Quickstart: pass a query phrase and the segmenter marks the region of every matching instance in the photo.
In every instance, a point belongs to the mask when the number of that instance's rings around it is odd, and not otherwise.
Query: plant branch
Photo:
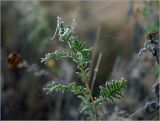
[[[91,91],[88,84],[86,80],[84,80],[85,86],[87,88],[91,101],[92,99],[93,105],[94,103],[94,99],[92,95]],[[98,121],[98,118],[97,109],[94,104],[94,111],[96,116],[96,120]]]

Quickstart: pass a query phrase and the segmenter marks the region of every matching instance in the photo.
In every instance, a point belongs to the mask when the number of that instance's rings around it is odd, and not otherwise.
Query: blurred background
[[[93,70],[94,69],[99,53],[103,53],[93,91],[94,96],[99,95],[97,90],[99,85],[104,85],[106,81],[118,80],[122,77],[128,80],[124,98],[111,104],[105,104],[99,114],[100,119],[115,119],[120,116],[127,117],[143,106],[148,101],[154,99],[154,95],[152,95],[152,86],[160,79],[158,67],[151,54],[146,54],[139,59],[138,54],[139,50],[143,47],[143,43],[145,42],[147,33],[154,32],[159,30],[159,1],[73,1],[43,1],[31,0],[29,1],[1,1],[1,83],[1,119],[6,120],[16,120],[20,119],[27,120],[72,120],[85,119],[84,115],[79,113],[80,109],[80,99],[76,98],[76,96],[67,92],[63,94],[56,92],[51,95],[46,95],[43,91],[43,86],[48,82],[52,80],[59,80],[74,81],[79,85],[80,79],[75,74],[75,67],[71,62],[65,61],[61,61],[49,60],[47,64],[40,63],[42,57],[44,57],[46,53],[59,49],[68,49],[64,44],[59,41],[57,35],[54,40],[50,40],[49,37],[53,36],[56,28],[57,16],[60,16],[69,26],[74,18],[77,22],[76,29],[76,33],[82,41],[86,42],[88,47],[94,46]],[[17,68],[17,63],[22,63],[18,66]]]

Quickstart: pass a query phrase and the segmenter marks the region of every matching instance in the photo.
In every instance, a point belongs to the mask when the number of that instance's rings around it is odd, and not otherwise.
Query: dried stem
[[[93,79],[92,78],[91,88],[91,92],[93,89],[94,85],[98,71],[99,65],[102,57],[102,53],[100,53],[98,59],[96,66],[94,70]]]
[[[92,74],[94,69],[94,64],[96,56],[96,53],[98,45],[100,35],[101,27],[102,26],[98,26],[95,39],[94,42],[95,40],[94,44],[94,48],[92,52],[92,57],[91,58],[92,62],[90,66],[91,69],[90,74],[90,84],[93,85],[92,83],[94,82],[92,81],[93,79],[92,75],[93,76]]]

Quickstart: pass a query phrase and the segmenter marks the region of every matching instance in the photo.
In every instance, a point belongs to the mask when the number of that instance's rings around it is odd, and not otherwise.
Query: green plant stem
[[[88,84],[86,80],[84,80],[85,86],[87,88],[91,101],[92,99],[93,105],[94,103],[94,99],[92,95],[91,91]],[[97,109],[94,105],[94,110],[96,118],[97,121],[98,121]]]

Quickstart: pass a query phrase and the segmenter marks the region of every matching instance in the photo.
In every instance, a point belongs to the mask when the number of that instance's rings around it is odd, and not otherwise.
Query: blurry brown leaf
[[[18,67],[18,63],[19,65],[22,61],[22,58],[20,54],[16,53],[10,53],[8,56],[8,67],[14,69]]]

